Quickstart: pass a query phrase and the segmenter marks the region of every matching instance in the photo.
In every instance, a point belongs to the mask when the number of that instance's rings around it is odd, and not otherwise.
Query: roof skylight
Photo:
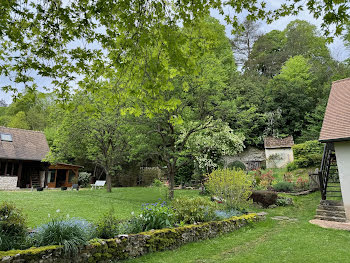
[[[13,140],[12,141],[12,136],[13,135],[9,134],[0,133],[1,142],[2,141],[12,142]]]

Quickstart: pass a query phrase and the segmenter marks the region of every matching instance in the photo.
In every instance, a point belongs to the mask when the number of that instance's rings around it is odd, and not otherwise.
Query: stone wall
[[[0,190],[14,190],[18,189],[17,184],[18,177],[16,176],[0,176]]]
[[[265,149],[266,158],[266,167],[269,168],[285,168],[288,163],[293,162],[294,158],[293,152],[292,148],[273,148],[271,149]]]
[[[61,246],[52,246],[37,248],[31,248],[27,250],[16,250],[4,252],[0,252],[0,261],[9,263],[24,262],[57,262],[61,263],[76,262],[109,262],[138,257],[151,252],[160,251],[170,249],[174,249],[184,244],[205,239],[212,238],[221,234],[231,232],[244,226],[251,222],[258,221],[265,218],[263,215],[251,214],[235,217],[220,221],[215,221],[194,225],[189,225],[181,227],[168,229],[154,230],[137,234],[127,235],[121,235],[116,238],[104,240],[98,239],[91,240],[88,245],[81,249],[78,255],[74,258],[65,256]]]
[[[248,170],[252,163],[256,162],[261,164],[266,160],[265,155],[265,151],[259,149],[255,147],[247,147],[244,151],[234,156],[224,156],[223,159],[226,167],[231,163],[235,161],[239,161],[245,164],[245,165]]]

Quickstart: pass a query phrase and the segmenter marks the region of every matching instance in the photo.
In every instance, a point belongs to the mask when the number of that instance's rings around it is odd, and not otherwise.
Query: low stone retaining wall
[[[152,252],[176,248],[184,244],[196,241],[215,237],[221,234],[231,232],[244,226],[251,222],[258,221],[265,218],[263,215],[251,214],[235,217],[220,221],[215,221],[194,225],[189,225],[181,227],[168,229],[154,230],[137,234],[125,235],[121,235],[116,238],[104,240],[100,239],[91,240],[88,245],[81,249],[78,255],[74,258],[66,258],[61,246],[52,246],[28,249],[26,250],[15,250],[4,252],[0,252],[0,258],[1,262],[9,262],[13,263],[26,262],[57,262],[61,263],[70,262],[109,262],[137,257]]]
[[[0,176],[0,190],[14,190],[18,189],[17,186],[17,180],[18,180],[17,176]]]

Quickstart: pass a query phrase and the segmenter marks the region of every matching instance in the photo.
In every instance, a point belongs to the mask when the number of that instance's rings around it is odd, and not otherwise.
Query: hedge
[[[317,141],[306,141],[306,142],[299,144],[297,144],[292,147],[294,156],[294,162],[299,168],[316,167],[320,166],[322,160],[323,152],[324,145],[321,143]]]
[[[195,225],[189,225],[181,227],[149,231],[137,234],[125,235],[121,235],[116,238],[110,239],[95,239],[90,241],[89,244],[82,248],[75,258],[66,258],[61,246],[51,246],[22,250],[0,251],[0,261],[3,262],[63,262],[107,262],[137,257],[152,252],[176,248],[184,244],[217,236],[221,234],[231,232],[252,222],[264,219],[264,216],[255,214],[250,214],[231,218],[225,220],[208,222]]]

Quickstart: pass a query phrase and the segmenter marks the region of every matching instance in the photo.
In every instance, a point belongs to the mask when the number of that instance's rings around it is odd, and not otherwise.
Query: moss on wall
[[[3,252],[0,251],[0,260],[3,262],[78,262],[110,262],[110,260],[121,260],[140,256],[152,252],[176,248],[184,244],[217,236],[221,234],[231,232],[251,222],[263,219],[262,217],[255,214],[248,214],[219,221],[215,221],[194,225],[188,225],[181,227],[156,230],[129,235],[121,235],[113,239],[96,239],[90,240],[89,244],[82,248],[77,256],[73,259],[69,259],[65,258],[61,246],[49,246],[37,248],[32,248],[25,250],[15,250]]]

